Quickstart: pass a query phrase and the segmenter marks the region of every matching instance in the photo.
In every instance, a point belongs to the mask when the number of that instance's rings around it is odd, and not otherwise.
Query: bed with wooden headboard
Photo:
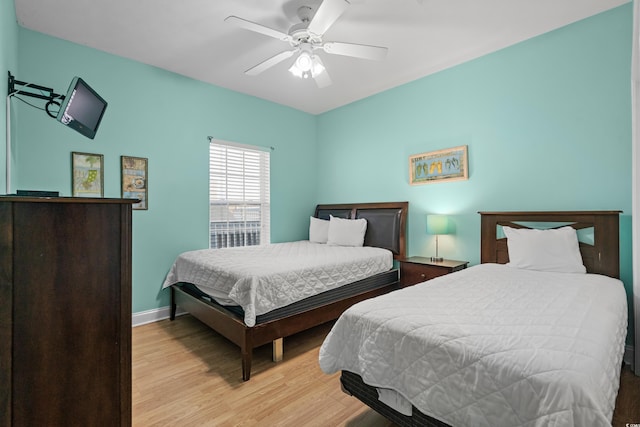
[[[339,318],[320,350],[320,367],[328,374],[340,371],[342,391],[355,397],[400,426],[499,425],[610,425],[617,390],[626,333],[626,294],[619,278],[619,211],[573,211],[569,212],[481,212],[481,264],[476,266],[355,305]],[[520,230],[529,228],[556,229],[567,226],[574,228],[578,237],[587,237],[578,246],[587,274],[525,270],[503,265],[509,262],[509,252],[502,226]]]
[[[242,376],[245,381],[250,379],[253,348],[273,342],[273,354],[274,362],[282,359],[282,338],[335,319],[346,309],[359,301],[386,293],[398,288],[399,274],[396,268],[392,269],[321,294],[294,303],[257,317],[256,325],[248,326],[243,319],[243,312],[237,307],[224,306],[217,303],[191,284],[181,282],[173,284],[165,282],[165,286],[171,287],[171,320],[175,319],[177,306],[189,313],[240,347],[242,364]],[[364,246],[376,247],[386,249],[392,253],[395,260],[406,257],[406,223],[408,211],[408,202],[383,202],[377,203],[343,204],[327,204],[317,205],[314,214],[315,218],[329,220],[330,216],[346,219],[366,219],[367,223]]]
[[[576,211],[534,212],[522,212],[479,212],[481,216],[481,263],[493,263],[506,264],[509,260],[507,245],[507,239],[498,234],[500,227],[507,226],[514,228],[533,228],[533,225],[528,226],[524,224],[542,224],[547,223],[554,224],[553,229],[562,226],[569,226],[577,230],[591,230],[594,238],[593,242],[580,242],[579,246],[583,261],[588,273],[602,274],[619,279],[619,215],[622,211]]]

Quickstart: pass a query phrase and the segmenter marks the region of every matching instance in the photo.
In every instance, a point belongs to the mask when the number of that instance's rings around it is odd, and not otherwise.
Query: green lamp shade
[[[429,234],[436,235],[449,234],[449,223],[447,215],[427,215],[427,233]]]

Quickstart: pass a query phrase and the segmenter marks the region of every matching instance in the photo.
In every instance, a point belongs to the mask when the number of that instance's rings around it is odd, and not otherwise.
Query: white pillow
[[[348,246],[363,246],[367,226],[367,222],[365,218],[352,220],[334,217],[330,216],[327,244],[331,245]]]
[[[327,243],[328,238],[329,226],[329,220],[325,220],[314,217],[310,217],[309,240],[310,242],[321,243]]]
[[[504,233],[507,238],[509,261],[508,266],[525,269],[555,272],[578,273],[587,273],[582,261],[576,230],[568,226],[557,229],[542,230],[532,229],[519,229],[503,226]]]

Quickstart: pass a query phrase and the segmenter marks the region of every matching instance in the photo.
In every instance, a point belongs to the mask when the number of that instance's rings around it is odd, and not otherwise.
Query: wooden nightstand
[[[425,257],[410,257],[399,261],[400,263],[400,287],[410,286],[428,280],[457,271],[467,268],[469,261],[444,260],[440,262],[435,262]]]

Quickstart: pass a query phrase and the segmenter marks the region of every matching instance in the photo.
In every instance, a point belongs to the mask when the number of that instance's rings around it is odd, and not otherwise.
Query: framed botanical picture
[[[122,198],[140,199],[140,202],[133,204],[132,208],[138,210],[144,210],[148,209],[148,159],[144,158],[127,156],[121,156],[121,190]]]
[[[99,154],[72,152],[72,197],[93,197],[100,198],[104,196],[104,177],[103,173],[104,167],[104,162],[103,155]]]
[[[457,147],[413,155],[409,157],[409,177],[411,185],[448,181],[468,180],[468,172],[467,145]]]

